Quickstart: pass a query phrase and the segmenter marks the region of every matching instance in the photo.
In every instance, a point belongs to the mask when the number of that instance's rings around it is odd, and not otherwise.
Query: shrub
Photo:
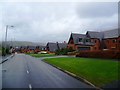
[[[107,51],[81,51],[75,56],[78,57],[83,57],[96,58],[103,58],[116,59],[120,59],[120,51],[109,50]]]
[[[73,52],[74,50],[73,49],[63,48],[64,49],[60,49],[56,50],[55,54],[58,55],[67,55],[69,51],[70,52]]]
[[[11,49],[2,47],[2,56],[5,56],[6,54],[10,54],[9,50]]]

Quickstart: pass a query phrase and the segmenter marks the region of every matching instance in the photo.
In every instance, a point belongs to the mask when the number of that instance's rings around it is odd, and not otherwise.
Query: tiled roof
[[[46,47],[50,48],[49,49],[49,51],[54,52],[59,49],[66,48],[67,46],[67,44],[65,43],[53,43],[49,42],[49,44],[48,42]]]
[[[119,37],[120,35],[120,29],[112,29],[114,30],[110,30],[99,32],[91,31],[87,31],[86,35],[91,38],[97,38],[101,40],[101,39],[112,38]]]
[[[75,44],[78,44],[78,39],[81,38],[85,38],[87,36],[83,34],[79,34],[73,33],[71,35]]]
[[[36,46],[28,46],[28,49],[32,49],[32,50],[36,49]]]
[[[58,43],[58,45],[59,49],[66,48],[67,47],[67,43]]]
[[[49,49],[49,51],[54,52],[58,49],[57,44],[58,43],[53,43],[49,42],[47,45],[47,46]]]
[[[102,32],[104,33],[104,38],[115,38],[120,36],[120,29],[115,29],[106,31]]]
[[[90,38],[95,38],[100,39],[100,40],[104,38],[104,33],[102,32],[88,31],[87,31],[86,35]]]

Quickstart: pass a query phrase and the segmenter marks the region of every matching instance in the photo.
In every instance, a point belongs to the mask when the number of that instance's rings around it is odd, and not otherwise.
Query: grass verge
[[[33,57],[39,57],[37,58],[42,57],[48,57],[55,56],[55,54],[27,54]]]
[[[120,71],[117,71],[120,69],[118,69],[119,67],[117,66],[120,66],[120,62],[116,61],[99,59],[85,58],[71,58],[68,57],[64,58],[55,58],[45,59],[45,62],[49,63],[55,66],[59,67],[72,73],[73,73],[79,77],[81,77],[87,80],[95,85],[99,87],[101,87],[112,82],[113,81],[118,80],[118,76],[120,73]]]

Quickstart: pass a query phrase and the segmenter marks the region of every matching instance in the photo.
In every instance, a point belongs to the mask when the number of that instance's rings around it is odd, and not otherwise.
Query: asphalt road
[[[3,71],[2,76],[2,87],[5,88],[37,88],[92,88],[92,87],[74,78],[59,70],[44,62],[39,59],[26,55],[22,54],[16,54],[13,58],[9,60],[4,63],[3,63],[2,67]]]

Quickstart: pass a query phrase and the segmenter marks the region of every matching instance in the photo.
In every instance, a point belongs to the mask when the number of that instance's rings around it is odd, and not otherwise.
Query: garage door
[[[79,51],[90,50],[90,47],[78,47],[78,49]]]

